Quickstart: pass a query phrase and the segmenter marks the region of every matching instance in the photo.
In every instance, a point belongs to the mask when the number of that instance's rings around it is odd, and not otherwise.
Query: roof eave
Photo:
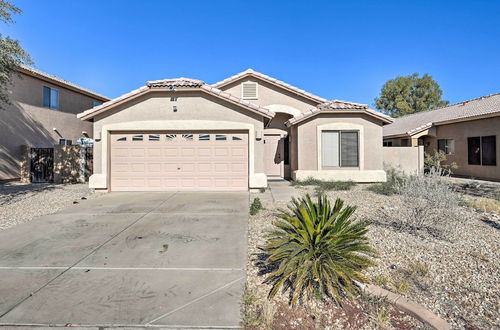
[[[44,74],[35,69],[31,70],[25,67],[21,66],[17,70],[22,73],[50,83],[67,89],[71,90],[75,92],[89,96],[97,100],[105,102],[111,100],[108,97],[77,86],[73,84],[68,84],[64,82],[57,79],[53,78],[48,74]]]
[[[93,109],[89,109],[81,113],[77,114],[77,118],[80,118],[82,120],[89,120],[100,114],[145,94],[151,92],[163,92],[186,91],[190,92],[195,91],[199,91],[216,97],[220,99],[246,109],[252,112],[267,118],[269,119],[273,118],[275,114],[269,110],[261,111],[257,108],[252,107],[252,105],[246,105],[242,103],[236,101],[229,98],[223,97],[219,95],[220,93],[210,91],[209,89],[194,87],[182,87],[171,89],[167,87],[151,88],[144,86],[138,89],[137,89],[135,93],[131,93],[128,97],[126,97],[121,100],[111,104],[107,106],[105,105],[101,108]]]
[[[353,110],[323,110],[315,112],[300,118],[291,118],[284,124],[288,127],[301,123],[303,121],[321,114],[352,114],[350,113],[364,114],[381,120],[383,124],[388,124],[394,121],[384,116],[380,116],[370,111],[359,109]]]
[[[250,76],[259,79],[275,86],[286,90],[294,94],[315,102],[319,104],[327,101],[327,100],[318,96],[313,95],[306,92],[299,92],[302,91],[300,88],[292,86],[293,88],[288,87],[282,84],[276,83],[277,79],[270,79],[257,75],[255,71],[240,73],[213,84],[211,86],[219,89],[232,83]]]

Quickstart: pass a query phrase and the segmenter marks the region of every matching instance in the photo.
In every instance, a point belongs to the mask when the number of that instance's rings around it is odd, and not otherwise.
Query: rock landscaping
[[[478,211],[461,202],[452,213],[459,219],[444,218],[439,220],[450,223],[444,231],[420,230],[410,230],[406,227],[394,226],[399,214],[408,214],[408,199],[398,194],[386,195],[374,192],[370,185],[359,184],[346,191],[328,191],[330,199],[342,198],[348,205],[357,205],[356,218],[371,220],[368,235],[372,244],[379,254],[376,266],[369,268],[366,274],[371,283],[404,296],[410,300],[422,305],[447,321],[455,329],[500,329],[500,270],[498,262],[500,255],[500,219],[497,215]],[[278,294],[273,300],[266,299],[270,286],[263,283],[264,278],[256,265],[256,258],[266,241],[265,234],[276,220],[276,210],[286,207],[287,202],[274,202],[264,199],[262,203],[264,209],[250,218],[249,227],[248,271],[246,300],[243,305],[244,311],[244,325],[248,328],[325,328],[337,329],[354,328],[358,329],[391,328],[401,329],[416,328],[428,328],[429,326],[395,309],[387,303],[365,295],[347,302],[340,307],[315,300],[307,301],[295,306],[289,305],[289,295]],[[315,186],[295,186],[301,193],[315,195]],[[468,197],[455,192],[460,200]]]
[[[91,189],[88,188],[88,184],[30,184],[14,182],[0,183],[0,230],[6,229],[18,224],[30,221],[40,216],[54,213],[62,209],[82,201],[82,198],[89,199],[96,196]]]

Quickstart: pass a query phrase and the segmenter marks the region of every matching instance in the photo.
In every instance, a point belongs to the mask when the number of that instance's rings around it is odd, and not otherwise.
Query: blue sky
[[[212,83],[249,68],[259,71],[329,99],[341,99],[371,104],[385,81],[396,76],[417,72],[431,74],[442,87],[445,99],[455,102],[500,92],[500,1],[382,1],[192,1],[116,0],[56,1],[12,0],[25,11],[22,16],[16,16],[16,25],[0,25],[0,32],[20,40],[23,46],[32,56],[37,68],[113,98],[143,85],[145,81],[182,76],[196,78]]]

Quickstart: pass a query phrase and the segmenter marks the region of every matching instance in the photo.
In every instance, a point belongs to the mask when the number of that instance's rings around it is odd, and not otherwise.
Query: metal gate
[[[83,172],[84,182],[88,182],[90,175],[92,175],[93,169],[93,147],[82,147],[83,152]]]
[[[54,154],[54,148],[31,148],[30,153],[31,162],[30,169],[30,178],[31,182],[35,183],[48,182],[53,182],[53,176]]]

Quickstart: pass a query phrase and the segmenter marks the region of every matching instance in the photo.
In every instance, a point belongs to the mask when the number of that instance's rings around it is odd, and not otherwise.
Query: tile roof
[[[166,79],[153,81],[149,81],[145,84],[149,87],[155,88],[170,87],[199,87],[205,84],[203,81],[195,79],[181,77],[181,78]]]
[[[500,116],[500,93],[490,95],[481,97],[434,110],[425,111],[396,118],[393,123],[384,127],[384,136],[408,135],[410,136],[435,125],[446,122],[465,120],[472,120],[478,117],[492,115],[496,115]]]
[[[357,103],[339,100],[332,100],[320,104],[316,107],[326,110],[331,109],[368,109],[368,105],[364,104]]]
[[[50,74],[46,73],[34,68],[25,65],[21,65],[19,69],[20,72],[34,77],[42,79],[47,80],[52,83],[74,90],[81,93],[92,97],[100,101],[107,101],[111,99],[103,95],[97,93],[90,90],[77,85],[71,82]]]
[[[269,83],[291,91],[298,95],[311,99],[319,103],[327,102],[327,100],[321,97],[315,95],[306,91],[264,74],[253,70],[254,69],[248,69],[246,70],[216,83],[212,84],[213,87],[220,88],[233,82],[241,78],[249,76],[253,76],[261,79]]]
[[[148,81],[146,85],[132,91],[93,108],[87,110],[77,115],[77,117],[86,120],[113,107],[114,106],[145,93],[155,89],[163,89],[168,88],[174,90],[179,87],[183,90],[200,90],[217,97],[246,108],[251,111],[269,118],[274,117],[275,113],[265,108],[241,99],[233,95],[216,88],[205,83],[203,81],[189,78],[175,78],[173,79],[167,79],[152,81]]]
[[[339,100],[332,100],[319,104],[317,107],[295,116],[287,121],[285,124],[288,126],[291,126],[316,115],[326,113],[364,113],[373,117],[375,117],[381,120],[385,123],[390,123],[394,120],[392,118],[379,112],[369,108],[368,105],[364,104],[357,103]]]

